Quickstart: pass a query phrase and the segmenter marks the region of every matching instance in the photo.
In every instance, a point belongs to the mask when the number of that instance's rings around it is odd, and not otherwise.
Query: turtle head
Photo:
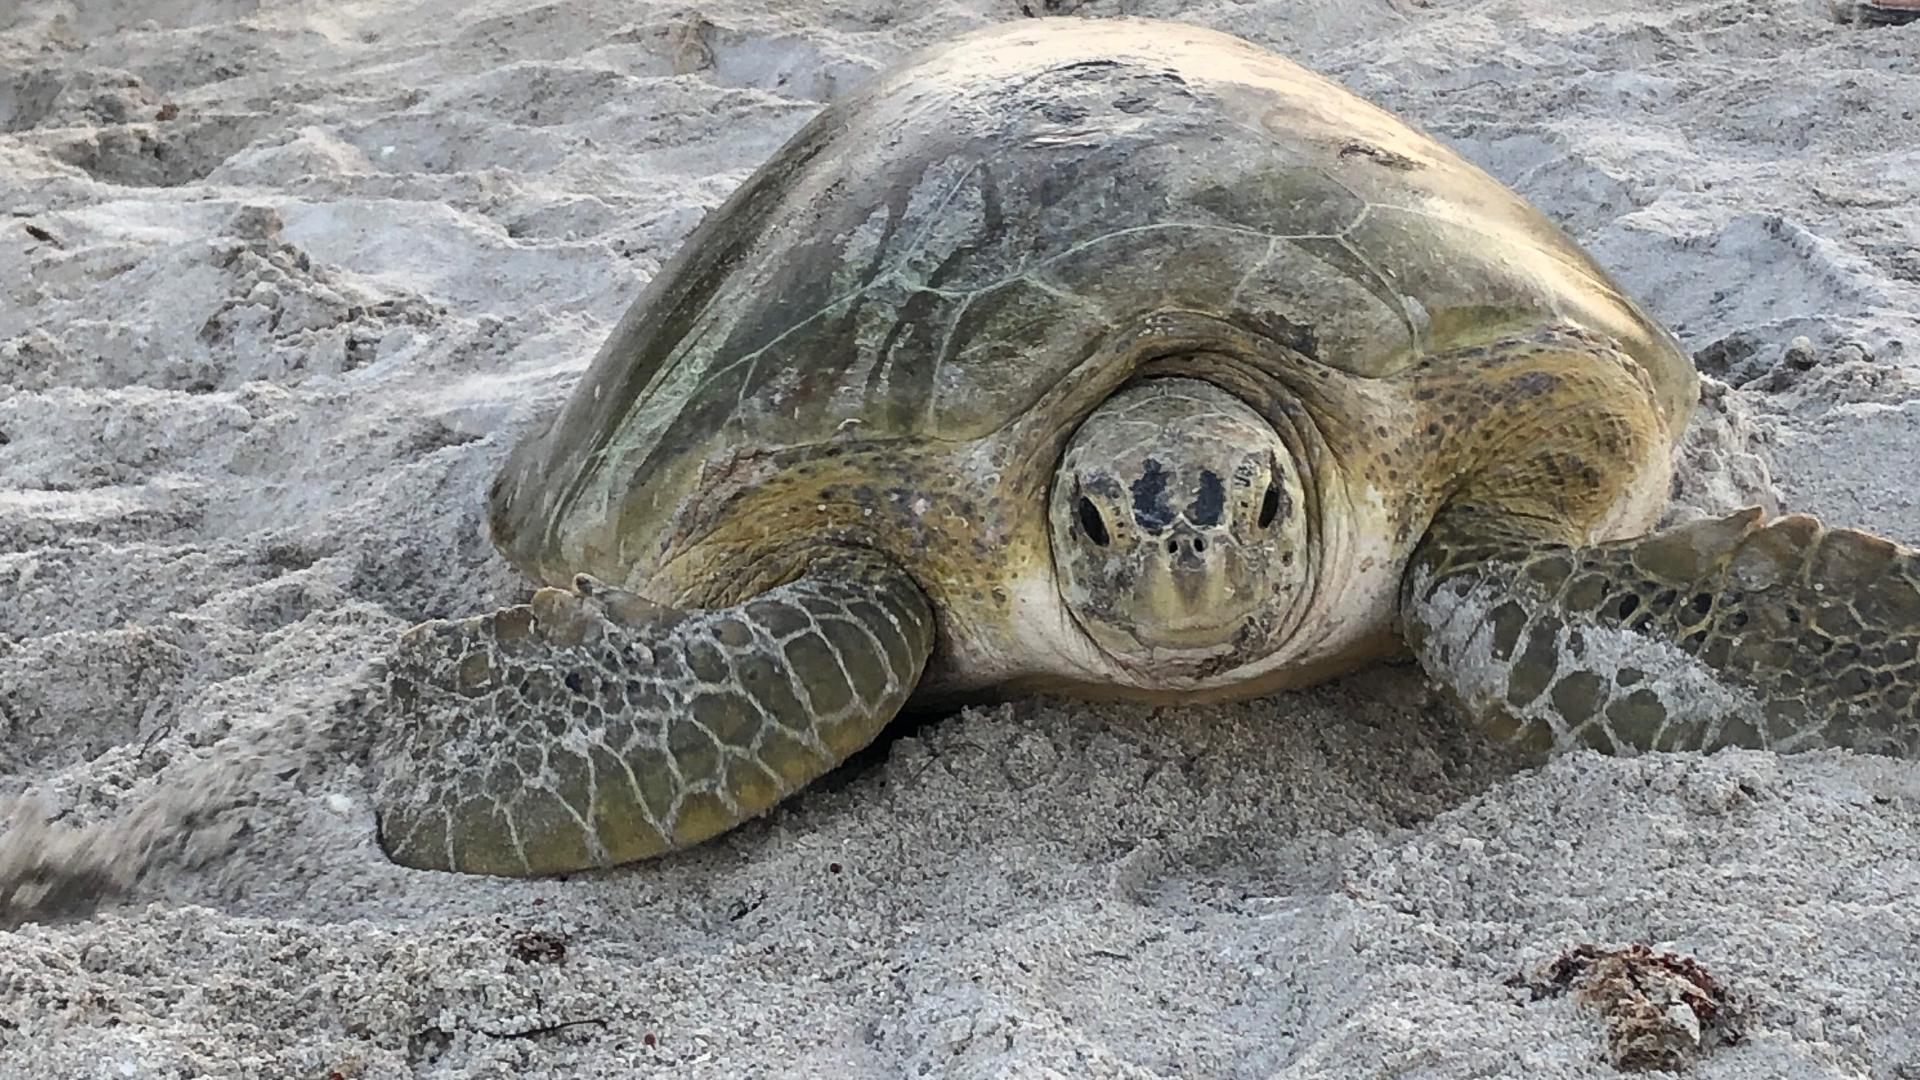
[[[1303,490],[1286,446],[1269,422],[1241,399],[1210,383],[1185,378],[1158,378],[1125,387],[1092,412],[1073,435],[1062,458],[1050,501],[1050,526],[1062,593],[1078,621],[1104,650],[1123,662],[1163,664],[1184,654],[1198,661],[1247,658],[1266,647],[1307,578]]]

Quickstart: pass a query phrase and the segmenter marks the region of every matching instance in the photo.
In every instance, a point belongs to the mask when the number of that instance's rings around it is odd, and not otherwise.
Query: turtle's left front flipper
[[[1442,515],[1417,551],[1402,592],[1401,629],[1431,677],[1450,690],[1478,724],[1499,736],[1543,751],[1589,746],[1608,751],[1699,749],[1734,746],[1795,750],[1836,747],[1920,758],[1920,552],[1854,530],[1829,529],[1804,514],[1763,522],[1757,508],[1630,540],[1580,547],[1540,542],[1508,517],[1459,508]]]

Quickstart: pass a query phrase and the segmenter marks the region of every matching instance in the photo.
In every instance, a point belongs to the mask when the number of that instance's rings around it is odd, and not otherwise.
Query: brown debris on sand
[[[1695,959],[1655,950],[1638,943],[1612,949],[1585,943],[1566,952],[1533,977],[1517,972],[1508,985],[1528,987],[1536,1000],[1572,991],[1576,1000],[1596,1010],[1606,1022],[1606,1060],[1622,1070],[1680,1070],[1690,1065],[1702,1054],[1717,1046],[1737,1043],[1741,1035],[1726,990]]]

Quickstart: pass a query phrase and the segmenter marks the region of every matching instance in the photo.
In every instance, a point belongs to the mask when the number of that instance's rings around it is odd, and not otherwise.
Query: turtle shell
[[[581,568],[636,567],[662,544],[667,523],[719,460],[817,445],[846,435],[932,444],[980,440],[1022,416],[1115,334],[1157,311],[1203,312],[1355,376],[1389,377],[1434,351],[1549,322],[1571,322],[1613,337],[1648,369],[1677,437],[1694,397],[1694,370],[1680,346],[1555,225],[1509,190],[1425,134],[1320,76],[1235,37],[1186,25],[1142,20],[1039,19],[987,29],[937,47],[823,111],[700,225],[624,317],[560,414],[514,453],[494,490],[495,540],[522,566],[547,579]]]

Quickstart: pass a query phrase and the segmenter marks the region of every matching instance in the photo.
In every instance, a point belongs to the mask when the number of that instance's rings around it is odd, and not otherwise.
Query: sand
[[[0,792],[0,1077],[1558,1077],[1609,1076],[1603,1020],[1573,996],[1528,990],[1566,949],[1643,942],[1698,959],[1734,999],[1739,1036],[1692,1067],[1713,1078],[1920,1077],[1920,765],[1844,755],[1572,756],[1530,769],[1470,733],[1403,663],[1304,693],[1231,706],[1159,710],[1028,700],[909,725],[764,821],[660,863],[556,880],[514,882],[402,871],[376,848],[363,756],[380,714],[379,658],[410,622],[518,601],[527,591],[485,541],[481,492],[514,439],[563,398],[613,321],[691,227],[821,105],[920,43],[1020,13],[1016,0],[718,0],[700,5],[582,0],[15,0],[0,8]],[[1920,542],[1920,28],[1864,29],[1796,0],[1395,0],[1086,0],[1079,14],[1182,17],[1285,50],[1427,127],[1557,217],[1677,330],[1715,377],[1684,453],[1677,516],[1764,501]]]

